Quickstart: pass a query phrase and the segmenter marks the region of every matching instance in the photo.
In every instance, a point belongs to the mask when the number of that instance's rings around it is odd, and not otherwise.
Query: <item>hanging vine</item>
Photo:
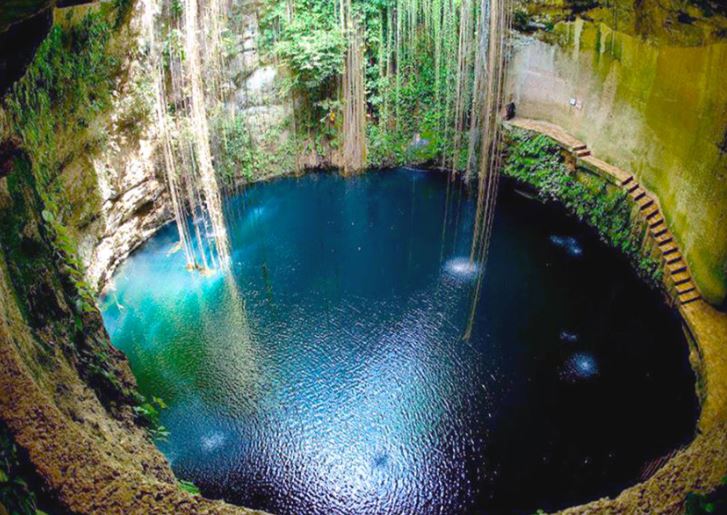
[[[170,21],[166,28],[149,18],[146,30],[150,42],[156,72],[155,83],[157,125],[162,143],[165,174],[178,230],[180,245],[184,252],[188,268],[205,272],[217,268],[228,269],[230,251],[220,189],[213,163],[208,111],[221,103],[223,98],[223,65],[220,40],[225,15],[219,0],[147,0],[156,16]]]
[[[340,0],[341,30],[347,41],[347,47],[343,74],[341,82],[343,113],[343,140],[342,167],[345,174],[354,173],[362,170],[367,166],[366,155],[366,110],[364,78],[364,41],[363,30],[352,11],[351,0]]]

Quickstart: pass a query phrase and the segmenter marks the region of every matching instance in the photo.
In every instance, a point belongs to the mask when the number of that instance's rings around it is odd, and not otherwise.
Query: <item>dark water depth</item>
[[[233,251],[234,283],[185,271],[183,253],[170,253],[176,241],[176,227],[166,226],[119,269],[110,292],[101,299],[112,342],[128,356],[143,393],[165,399],[162,421],[172,435],[159,444],[179,477],[193,481],[209,496],[277,513],[531,513],[540,508],[549,510],[615,493],[640,479],[644,465],[690,440],[698,411],[685,340],[677,316],[635,276],[623,259],[559,209],[522,197],[506,184],[500,195],[489,262],[471,341],[462,341],[475,273],[468,260],[475,202],[452,186],[444,225],[447,180],[440,174],[398,170],[375,172],[349,179],[322,173],[253,186],[227,203]]]

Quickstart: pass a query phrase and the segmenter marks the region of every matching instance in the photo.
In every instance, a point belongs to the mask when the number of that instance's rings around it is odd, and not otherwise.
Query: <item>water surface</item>
[[[128,356],[143,393],[162,397],[170,407],[161,416],[172,436],[159,444],[179,477],[194,481],[206,495],[277,513],[531,513],[540,508],[549,510],[615,493],[640,479],[644,465],[690,440],[697,411],[686,345],[677,316],[631,272],[626,262],[558,208],[524,198],[506,184],[499,198],[490,258],[471,340],[462,341],[476,269],[468,260],[475,202],[442,175],[408,170],[374,172],[350,179],[323,173],[257,185],[227,202],[233,251],[233,281],[186,272],[182,253],[169,253],[176,241],[175,226],[165,227],[120,268],[103,302],[105,322],[114,344]]]

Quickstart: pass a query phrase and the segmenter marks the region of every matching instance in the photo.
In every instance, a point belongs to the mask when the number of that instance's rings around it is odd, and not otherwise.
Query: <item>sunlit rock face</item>
[[[524,24],[516,19],[515,26],[520,29],[533,29],[542,28],[552,22],[561,22],[580,17],[598,23],[604,23],[625,33],[665,44],[683,46],[698,46],[725,38],[727,25],[727,4],[721,0],[543,0],[536,2],[523,2],[517,7],[531,17],[528,24]]]
[[[273,65],[255,67],[246,78],[242,80],[231,101],[229,108],[243,116],[251,128],[251,136],[255,144],[263,143],[262,137],[267,131],[284,123],[291,107],[279,93],[278,89],[281,79],[278,69]]]
[[[518,40],[510,70],[509,98],[515,103],[518,116],[550,121],[587,143],[595,156],[635,174],[643,185],[657,195],[669,226],[687,259],[693,276],[705,298],[716,305],[724,301],[727,289],[727,180],[727,87],[727,39],[717,37],[718,28],[707,38],[669,40],[654,34],[643,35],[616,31],[606,23],[591,23],[578,19],[573,22],[557,24],[552,31]],[[624,16],[647,23],[646,14],[624,8]],[[674,33],[689,32],[691,24],[674,25]],[[714,25],[721,19],[716,16],[707,20]],[[653,15],[667,15],[654,7]]]
[[[58,179],[68,193],[72,210],[69,223],[77,231],[79,255],[86,267],[87,280],[94,287],[102,288],[119,263],[171,218],[167,185],[161,172],[161,161],[158,126],[153,123],[154,97],[147,96],[154,70],[148,52],[141,51],[149,44],[143,28],[144,17],[151,16],[150,3],[143,1],[136,1],[127,27],[115,36],[130,49],[123,66],[124,80],[119,82],[110,111],[103,121],[105,125],[105,141],[103,147],[90,150],[80,149],[64,167]]]
[[[153,114],[155,98],[142,98],[143,92],[150,90],[151,78],[154,73],[149,54],[143,50],[149,45],[145,24],[154,13],[154,2],[136,0],[126,27],[116,35],[130,49],[123,63],[123,78],[114,94],[113,106],[103,120],[105,141],[101,148],[86,149],[81,140],[57,179],[68,194],[71,212],[67,222],[77,236],[80,256],[86,267],[87,279],[92,286],[102,288],[119,263],[172,217],[167,186],[164,176],[158,126],[153,123],[154,116],[137,114],[139,104],[148,104],[144,111]],[[278,68],[262,61],[257,48],[259,4],[248,0],[237,0],[228,4],[233,39],[225,69],[226,115],[243,119],[254,144],[262,145],[272,156],[286,143],[287,131],[278,128],[283,126],[290,110],[286,97],[278,95],[279,75]],[[269,171],[264,177],[295,171],[292,166]],[[65,8],[58,17],[62,18],[74,8]],[[268,134],[274,134],[272,141]]]
[[[227,63],[230,91],[225,106],[229,114],[242,117],[250,129],[249,133],[254,143],[266,147],[271,154],[285,145],[289,136],[285,126],[292,112],[291,99],[280,90],[285,77],[276,64],[265,60],[258,48],[260,33],[259,21],[262,4],[251,0],[234,0],[229,5],[229,17],[227,21],[231,33],[235,35],[235,50],[228,57]],[[270,141],[264,136],[272,132],[277,134],[274,141]]]

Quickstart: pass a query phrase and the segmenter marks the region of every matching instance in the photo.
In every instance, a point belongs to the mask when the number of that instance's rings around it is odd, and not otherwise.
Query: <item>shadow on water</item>
[[[663,304],[659,294],[643,285],[622,258],[602,245],[592,231],[566,216],[561,209],[520,196],[506,183],[501,191],[482,295],[471,340],[463,342],[472,285],[479,271],[468,261],[475,202],[457,187],[448,204],[447,227],[443,227],[447,183],[444,175],[398,169],[349,178],[320,173],[253,186],[228,202],[234,280],[244,302],[222,280],[185,272],[181,255],[167,253],[174,244],[174,227],[166,227],[121,267],[114,280],[115,290],[103,299],[105,322],[115,345],[127,354],[143,392],[163,397],[169,406],[162,417],[172,436],[160,445],[179,477],[194,481],[206,495],[279,513],[533,513],[537,508],[554,509],[608,495],[638,481],[644,465],[690,440],[698,411],[686,345],[677,316]]]

